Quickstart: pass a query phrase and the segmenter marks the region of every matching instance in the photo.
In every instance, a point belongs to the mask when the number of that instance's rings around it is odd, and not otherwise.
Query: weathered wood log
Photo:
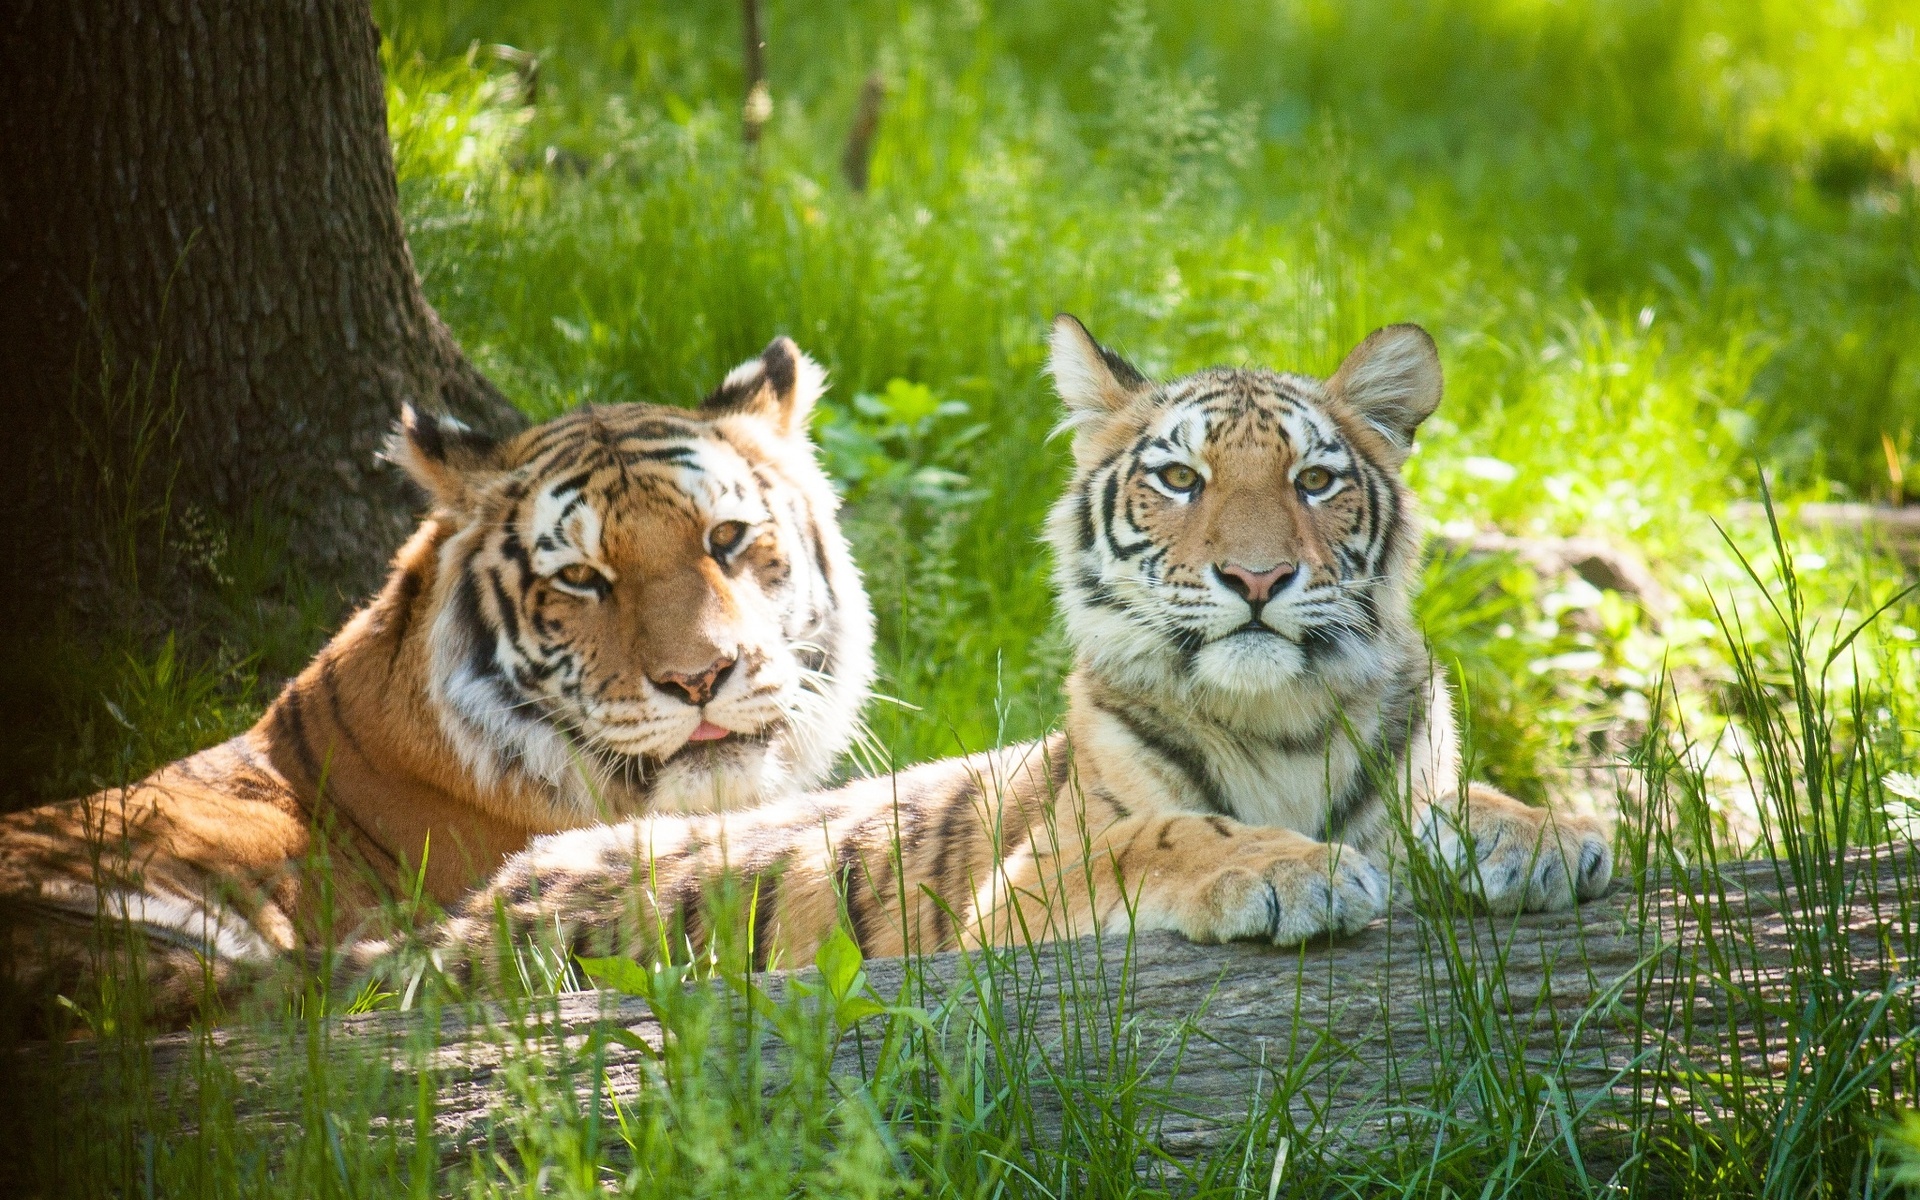
[[[1920,1020],[1910,993],[1892,987],[1920,956],[1920,844],[1904,843],[1851,852],[1802,889],[1784,864],[1767,859],[1656,879],[1644,891],[1624,886],[1576,911],[1509,918],[1422,913],[1403,905],[1352,939],[1285,951],[1249,945],[1200,946],[1166,935],[1042,945],[996,957],[947,954],[866,964],[879,995],[965,1014],[996,1003],[1002,1019],[1019,1020],[1036,1069],[1098,1087],[1097,1071],[1071,1051],[1090,1031],[1063,1027],[1063,1015],[1123,1000],[1125,1037],[1138,1039],[1149,1085],[1174,1098],[1154,1135],[1168,1152],[1187,1158],[1223,1146],[1255,1103],[1282,1102],[1322,1141],[1364,1146],[1407,1126],[1411,1110],[1455,1111],[1464,1070],[1550,1077],[1576,1110],[1591,1106],[1581,1136],[1602,1139],[1628,1118],[1633,1094],[1666,1091],[1651,1109],[1700,1105],[1687,1080],[1737,1057],[1752,1071],[1779,1076],[1793,1047],[1782,1004],[1800,1012],[1813,996],[1836,1012],[1853,998],[1892,994],[1898,1001],[1885,1023],[1898,1032]],[[436,1030],[419,1013],[374,1014],[326,1022],[327,1055],[370,1054],[404,1075],[430,1068],[437,1097],[435,1128],[450,1152],[496,1138],[496,1118],[511,1116],[506,1064],[551,1062],[553,1077],[583,1097],[594,1084],[623,1099],[642,1087],[648,1055],[616,1045],[582,1054],[592,1032],[616,1026],[659,1048],[663,1031],[644,1001],[604,992],[564,995],[529,1018],[495,1005],[441,1018]],[[264,1087],[249,1101],[246,1082],[296,1078],[313,1046],[232,1029],[163,1038],[152,1046],[152,1079],[185,1079],[203,1038],[242,1084],[242,1114],[289,1118],[285,1088]],[[836,1070],[856,1078],[872,1042],[843,1041]],[[760,977],[776,1002],[812,971]],[[768,1081],[780,1078],[780,1049],[770,1038],[759,1048]],[[1107,1015],[1090,1022],[1096,1042],[1117,1027]],[[84,1078],[89,1051],[82,1050],[65,1069]],[[1176,1039],[1181,1052],[1155,1054]]]
[[[1657,626],[1669,618],[1676,609],[1673,598],[1637,553],[1599,537],[1517,537],[1487,530],[1467,534],[1433,533],[1430,542],[1450,553],[1462,555],[1509,555],[1545,578],[1571,573],[1595,587],[1616,592],[1637,602]]]
[[[1889,505],[1845,502],[1809,502],[1793,506],[1778,506],[1775,514],[1783,526],[1794,523],[1804,529],[1866,540],[1870,544],[1893,554],[1909,564],[1920,562],[1920,505],[1894,507]],[[1764,525],[1767,520],[1765,506],[1755,502],[1741,502],[1730,506],[1729,517],[1735,522]]]

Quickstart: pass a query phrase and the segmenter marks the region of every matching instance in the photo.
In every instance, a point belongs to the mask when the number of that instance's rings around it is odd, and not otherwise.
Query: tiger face
[[[1205,370],[1162,385],[1153,384],[1064,316],[1053,333],[1053,370],[1075,432],[1076,478],[1051,519],[1057,582],[1076,644],[1105,672],[1155,687],[1173,683],[1242,696],[1300,691],[1298,681],[1311,675],[1343,691],[1373,683],[1401,665],[1381,648],[1405,621],[1407,576],[1413,550],[1410,496],[1399,476],[1415,429],[1440,400],[1439,364],[1430,338],[1415,326],[1392,326],[1367,339],[1330,380],[1266,370]]]
[[[495,446],[455,426],[408,417],[394,451],[459,530],[443,543],[437,586],[446,589],[431,638],[430,692],[449,740],[482,787],[523,774],[551,788],[565,822],[653,809],[700,811],[752,805],[818,781],[853,738],[872,674],[869,604],[834,518],[837,501],[807,441],[807,418],[824,385],[824,372],[783,337],[731,374],[697,411],[642,404],[584,408]]]

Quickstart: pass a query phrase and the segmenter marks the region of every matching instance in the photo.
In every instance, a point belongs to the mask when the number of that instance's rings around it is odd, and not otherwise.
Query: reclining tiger
[[[389,579],[244,735],[165,767],[130,787],[0,817],[0,896],[13,984],[73,993],[93,969],[97,917],[137,931],[156,1022],[190,1016],[208,972],[218,986],[237,966],[352,939],[384,899],[419,887],[440,905],[450,904],[536,835],[636,813],[759,806],[819,783],[855,735],[872,676],[870,606],[836,521],[837,497],[820,468],[807,430],[825,373],[783,337],[729,375],[697,411],[642,403],[584,408],[497,443],[407,409],[388,452],[431,497],[432,511],[396,555]]]
[[[1038,743],[931,763],[777,805],[719,816],[650,819],[538,838],[465,904],[440,934],[439,958],[458,974],[491,960],[498,936],[560,936],[571,952],[655,957],[683,937],[697,950],[717,912],[751,926],[753,963],[804,962],[842,920],[865,954],[891,954],[1119,929],[1172,930],[1201,942],[1256,938],[1280,945],[1356,930],[1384,911],[1393,830],[1401,828],[1495,912],[1563,908],[1605,892],[1613,866],[1607,828],[1590,816],[1527,806],[1485,785],[1463,785],[1449,692],[1410,613],[1419,549],[1414,502],[1401,476],[1417,428],[1441,400],[1441,370],[1433,340],[1414,324],[1380,329],[1352,351],[1329,380],[1256,369],[1211,369],[1156,385],[1064,315],[1051,331],[1050,370],[1072,435],[1073,479],[1048,521],[1057,591],[1076,656],[1063,730]],[[731,911],[710,900],[723,872],[736,882]]]

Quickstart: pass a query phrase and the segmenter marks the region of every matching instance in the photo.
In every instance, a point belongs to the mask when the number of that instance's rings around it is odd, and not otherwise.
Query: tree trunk
[[[50,535],[79,551],[69,566],[85,577],[107,566],[115,588],[171,540],[261,517],[284,524],[288,556],[313,578],[349,597],[364,594],[409,526],[414,506],[398,474],[375,459],[402,400],[453,413],[484,427],[509,428],[518,420],[497,391],[466,361],[422,294],[402,230],[375,27],[366,0],[313,0],[299,4],[224,4],[195,0],[20,0],[0,21],[11,86],[0,112],[0,224],[9,239],[0,261],[11,461],[0,489],[8,561],[29,564],[10,597],[47,581]]]
[[[994,966],[952,952],[926,957],[911,988],[903,959],[868,961],[868,977],[883,999],[959,1008],[941,1024],[964,1038],[967,1010],[989,1002],[1030,1053],[1042,1137],[1058,1136],[1063,1115],[1041,1072],[1054,1072],[1072,1087],[1105,1071],[1116,996],[1145,1071],[1141,1093],[1171,1100],[1153,1135],[1166,1151],[1184,1159],[1226,1147],[1254,1104],[1272,1104],[1278,1089],[1300,1132],[1295,1153],[1369,1145],[1404,1133],[1411,1110],[1444,1111],[1472,1101],[1491,1080],[1553,1080],[1574,1113],[1591,1104],[1575,1133],[1594,1166],[1620,1162],[1631,1122],[1714,1105],[1714,1081],[1737,1059],[1749,1079],[1779,1080],[1846,1041],[1850,1024],[1819,1025],[1864,998],[1857,1017],[1920,955],[1920,844],[1902,843],[1856,852],[1800,886],[1785,865],[1766,859],[1625,888],[1573,911],[1508,918],[1419,916],[1403,906],[1352,939],[1287,951],[1248,945],[1200,946],[1164,933],[1140,937],[1130,951],[1112,937],[1017,951]],[[455,1158],[500,1136],[500,1116],[513,1114],[508,1060],[540,1062],[549,1080],[586,1098],[604,1068],[605,1090],[624,1100],[639,1088],[644,1055],[612,1044],[597,1068],[587,1035],[612,1023],[659,1048],[663,1031],[645,1001],[592,992],[564,997],[528,1018],[491,1005],[427,1028],[417,1014],[376,1014],[329,1023],[330,1062],[360,1057],[379,1075],[416,1073],[425,1041],[435,1073],[435,1127]],[[187,1081],[200,1035],[210,1038],[223,1067],[248,1085],[296,1078],[309,1053],[300,1034],[288,1042],[238,1029],[168,1036],[153,1045],[153,1080]],[[1911,991],[1897,991],[1866,1045],[1894,1044],[1920,1020]],[[293,1120],[301,1100],[283,1087],[247,1093],[244,1115]],[[115,1057],[84,1048],[65,1061],[66,1079],[84,1081]],[[846,1038],[835,1069],[855,1078],[877,1041]],[[759,981],[777,1002],[793,977],[777,972]],[[779,1079],[778,1046],[763,1042],[765,1079]],[[393,1092],[411,1105],[410,1083]]]

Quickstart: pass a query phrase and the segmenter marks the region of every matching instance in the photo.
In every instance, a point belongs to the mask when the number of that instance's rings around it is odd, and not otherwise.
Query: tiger
[[[696,817],[652,818],[535,838],[439,929],[432,952],[443,969],[469,978],[510,944],[547,935],[569,952],[649,958],[716,943],[719,881],[731,880],[733,927],[747,925],[752,964],[803,963],[840,927],[866,955],[897,955],[1111,931],[1170,931],[1204,944],[1249,939],[1285,946],[1353,933],[1384,913],[1393,872],[1409,869],[1408,842],[1493,913],[1567,908],[1607,891],[1613,871],[1609,827],[1589,814],[1526,805],[1485,784],[1464,780],[1449,686],[1412,614],[1420,551],[1419,516],[1403,473],[1418,429],[1442,398],[1441,366],[1433,339],[1416,324],[1389,325],[1365,338],[1327,379],[1255,368],[1209,369],[1157,384],[1064,314],[1052,326],[1048,362],[1072,445],[1072,480],[1046,521],[1059,609],[1074,652],[1061,728],[1038,742],[925,764],[752,810]]]
[[[243,734],[120,788],[0,817],[0,902],[9,918],[7,975],[22,988],[48,984],[68,995],[92,977],[97,918],[118,922],[143,940],[154,1022],[190,1018],[208,977],[348,942],[397,897],[449,905],[537,835],[636,814],[757,808],[820,783],[858,734],[874,671],[871,607],[837,520],[838,499],[810,441],[810,416],[827,383],[823,369],[784,336],[731,372],[695,409],[643,403],[586,406],[500,441],[405,406],[386,452],[430,497],[430,512],[394,557],[388,579]]]

